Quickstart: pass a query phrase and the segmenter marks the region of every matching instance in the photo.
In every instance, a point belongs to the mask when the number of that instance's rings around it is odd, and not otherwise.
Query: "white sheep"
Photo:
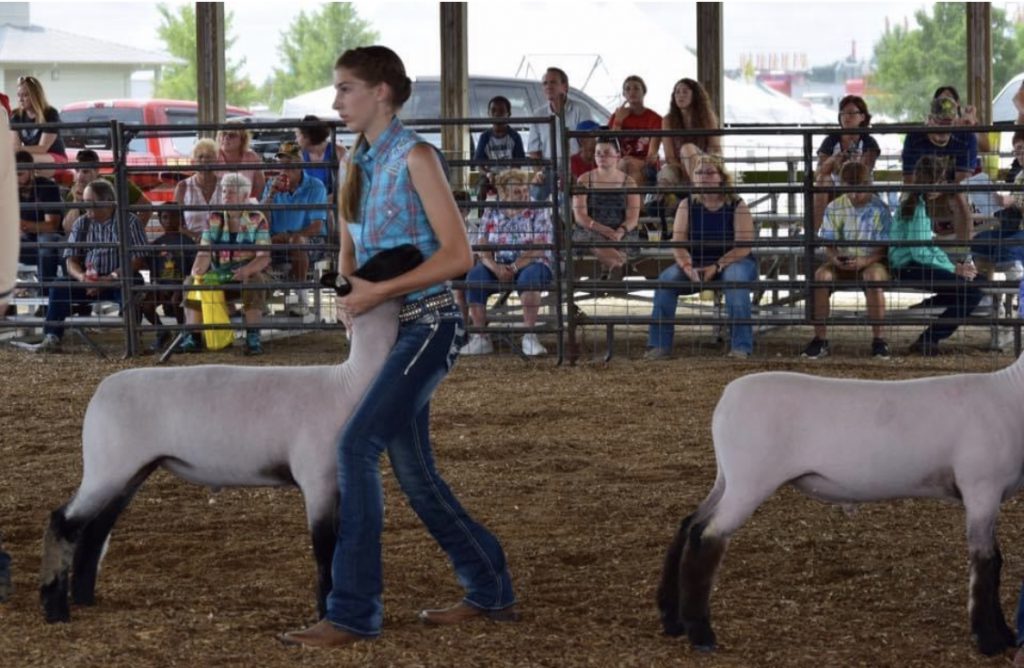
[[[399,302],[391,299],[355,319],[349,358],[341,365],[298,367],[252,367],[219,365],[125,370],[103,380],[89,403],[83,425],[83,476],[78,490],[66,505],[52,512],[44,538],[39,591],[48,622],[69,621],[69,567],[71,571],[71,592],[75,604],[93,604],[97,570],[112,526],[145,479],[161,466],[187,481],[212,487],[298,485],[304,497],[318,573],[317,596],[320,616],[326,612],[326,596],[331,588],[331,563],[335,541],[338,499],[336,447],[343,427],[379,372],[397,337]]]
[[[667,553],[657,598],[664,633],[675,636],[686,633],[693,647],[712,650],[716,640],[711,626],[709,599],[713,580],[729,538],[778,487],[788,483],[815,499],[842,504],[907,497],[928,497],[961,501],[965,507],[970,561],[969,614],[972,635],[981,653],[992,656],[1014,644],[1014,635],[1007,625],[999,601],[999,580],[1002,560],[995,532],[1000,503],[1021,489],[1024,466],[1024,416],[1019,407],[1024,385],[1024,355],[1009,367],[994,373],[961,374],[902,381],[874,381],[826,378],[790,373],[761,373],[743,377],[727,385],[713,415],[712,432],[718,471],[714,488],[693,514],[684,519]]]

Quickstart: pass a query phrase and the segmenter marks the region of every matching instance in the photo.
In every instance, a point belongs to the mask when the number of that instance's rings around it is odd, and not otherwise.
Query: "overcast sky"
[[[519,2],[469,2],[470,73],[513,76],[527,64],[534,70],[547,64],[566,64],[575,86],[590,74],[595,87],[601,77],[628,70],[647,75],[655,70],[672,69],[672,79],[695,72],[679,72],[681,46],[695,47],[695,3],[569,2],[525,3]],[[730,1],[725,4],[725,67],[739,67],[741,53],[806,53],[810,65],[827,64],[848,55],[854,41],[859,57],[869,57],[875,42],[883,33],[887,16],[894,25],[907,18],[913,26],[913,12],[931,3],[820,2],[796,3]],[[153,2],[32,2],[32,23],[152,50],[164,48],[156,33],[160,20]],[[438,3],[434,2],[356,2],[356,9],[381,35],[381,41],[400,52],[411,75],[439,73]],[[257,85],[267,77],[278,62],[277,47],[280,33],[301,10],[315,10],[321,3],[307,0],[255,1],[225,3],[234,14],[235,47],[228,57],[247,59],[244,70]],[[504,44],[495,48],[498,35]]]

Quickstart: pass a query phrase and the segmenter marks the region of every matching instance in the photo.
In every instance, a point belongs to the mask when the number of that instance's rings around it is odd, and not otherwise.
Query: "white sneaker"
[[[488,336],[481,334],[472,334],[468,343],[463,346],[460,350],[460,355],[484,355],[493,353],[493,345]]]
[[[53,334],[46,334],[41,342],[35,344],[19,341],[11,341],[11,346],[34,353],[56,353],[61,352],[61,340]]]
[[[547,350],[539,341],[536,334],[532,333],[528,333],[523,336],[522,341],[522,350],[525,355],[530,356],[538,356],[547,354]]]

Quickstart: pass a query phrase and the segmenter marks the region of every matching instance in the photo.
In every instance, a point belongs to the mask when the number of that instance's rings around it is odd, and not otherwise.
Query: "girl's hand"
[[[962,114],[960,120],[960,125],[977,125],[978,123],[976,107],[972,105],[968,105],[962,108]]]
[[[346,307],[342,304],[340,299],[336,301],[336,317],[337,321],[342,323],[345,328],[347,337],[350,337],[351,333],[353,330],[354,320]]]
[[[683,272],[691,281],[696,282],[701,282],[701,277],[698,270],[691,266],[683,267]]]
[[[338,301],[352,317],[358,316],[370,310],[385,300],[386,296],[380,293],[378,284],[353,276],[346,276],[352,286],[351,292],[346,296],[338,299]]]

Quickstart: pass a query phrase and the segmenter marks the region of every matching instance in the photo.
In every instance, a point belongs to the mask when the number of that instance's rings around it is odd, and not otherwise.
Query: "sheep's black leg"
[[[121,495],[113,500],[92,520],[83,527],[74,554],[71,571],[71,592],[73,603],[83,605],[93,605],[95,601],[95,591],[96,579],[100,561],[106,541],[117,519],[130,502],[134,495],[134,490]]]
[[[70,608],[68,598],[68,572],[79,533],[86,519],[68,519],[65,515],[65,508],[61,507],[51,513],[50,521],[44,536],[40,580],[40,595],[46,621],[50,623],[70,621]]]
[[[311,528],[311,535],[317,568],[317,595],[318,619],[323,619],[326,614],[326,599],[332,588],[332,561],[336,540],[337,522],[333,513],[328,516],[314,522]]]
[[[706,523],[695,523],[690,529],[679,567],[679,585],[681,618],[692,646],[701,651],[710,651],[715,648],[716,640],[710,621],[710,595],[715,574],[724,553],[727,543],[727,538],[705,535]]]
[[[71,571],[72,575],[71,584],[72,599],[75,604],[88,605],[94,604],[96,579],[99,565],[107,539],[117,519],[134,497],[139,488],[159,465],[158,459],[144,467],[127,483],[123,492],[109,501],[96,516],[84,524],[75,548]]]
[[[1006,623],[999,599],[1000,574],[1002,559],[996,536],[996,524],[1001,498],[1001,490],[989,485],[977,485],[961,490],[966,513],[967,539],[970,559],[969,612],[972,637],[981,653],[990,656],[998,654],[1014,645],[1014,635]]]
[[[690,527],[694,514],[690,514],[683,520],[666,554],[662,572],[660,584],[657,591],[657,603],[664,634],[675,637],[682,635],[686,630],[681,617],[679,583],[680,563],[688,536]]]
[[[1015,636],[1006,622],[999,598],[1000,574],[1002,563],[1001,553],[997,544],[992,553],[986,556],[976,553],[971,553],[970,604],[971,632],[979,651],[988,656],[1000,654],[1015,644]]]

